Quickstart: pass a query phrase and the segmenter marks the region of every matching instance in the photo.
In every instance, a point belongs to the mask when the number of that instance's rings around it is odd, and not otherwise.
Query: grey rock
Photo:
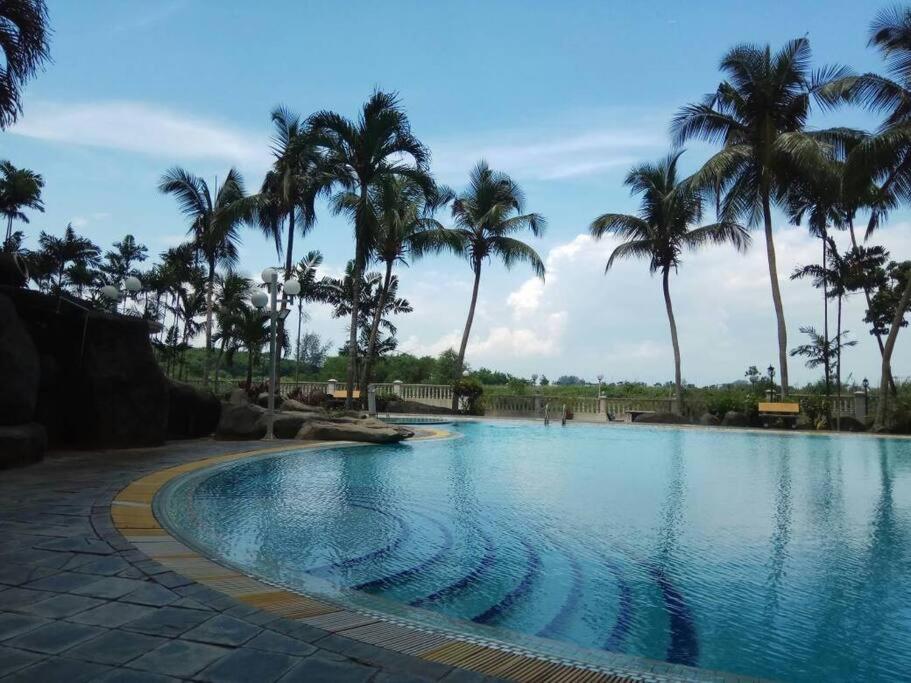
[[[16,425],[29,422],[34,416],[37,403],[40,377],[40,363],[38,353],[33,340],[20,319],[12,302],[8,297],[0,295],[0,379],[0,425]]]
[[[202,389],[183,383],[169,380],[168,387],[169,395],[169,406],[167,428],[167,435],[169,439],[184,439],[204,437],[212,434],[218,425],[221,411],[221,403],[211,391]]]
[[[706,412],[701,415],[699,419],[699,424],[705,426],[717,426],[721,424],[721,420],[715,415],[711,413]]]
[[[350,420],[336,419],[332,421],[318,419],[307,421],[302,427],[295,437],[300,440],[350,441],[374,443],[396,443],[411,437],[415,434],[412,430],[390,425],[374,419]]]
[[[215,431],[215,438],[227,440],[242,440],[261,439],[265,434],[266,428],[261,419],[265,413],[265,409],[247,402],[238,403],[223,403],[219,421]]]
[[[281,405],[281,411],[299,412],[319,414],[325,414],[326,411],[321,407],[308,405],[293,399],[285,399]]]

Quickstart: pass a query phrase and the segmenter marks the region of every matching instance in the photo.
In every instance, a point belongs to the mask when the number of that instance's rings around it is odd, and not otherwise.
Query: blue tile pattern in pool
[[[641,427],[560,426],[477,422],[453,425],[464,438],[398,445],[297,451],[242,461],[175,481],[158,503],[168,525],[205,552],[274,583],[344,599],[371,593],[377,605],[392,605],[417,619],[437,615],[473,622],[480,631],[551,639],[587,649],[611,651],[755,676],[796,681],[896,681],[911,672],[911,440]]]

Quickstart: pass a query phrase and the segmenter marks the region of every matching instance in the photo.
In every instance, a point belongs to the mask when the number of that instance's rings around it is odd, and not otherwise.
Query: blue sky
[[[552,268],[544,286],[520,268],[508,273],[494,263],[485,273],[468,362],[514,371],[663,381],[673,374],[659,282],[650,278],[644,263],[625,264],[606,277],[601,273],[612,243],[593,244],[583,236],[592,217],[607,211],[635,210],[621,182],[631,164],[664,156],[669,146],[666,124],[676,108],[713,89],[719,79],[717,62],[726,48],[743,41],[780,43],[807,33],[818,65],[839,61],[861,71],[881,69],[877,55],[866,48],[866,29],[878,5],[854,2],[572,2],[347,2],[71,2],[50,0],[53,64],[27,88],[22,123],[3,134],[3,156],[45,175],[47,213],[35,217],[28,229],[60,233],[68,221],[104,246],[130,231],[157,253],[180,239],[187,228],[172,199],[155,190],[161,171],[177,163],[212,180],[236,164],[254,190],[268,165],[269,110],[282,103],[304,114],[326,107],[352,116],[374,86],[399,91],[416,133],[432,148],[434,170],[442,181],[459,188],[477,158],[512,174],[526,190],[529,208],[549,218],[548,234],[533,243]],[[750,363],[764,367],[776,357],[774,329],[760,233],[745,258],[719,248],[687,259],[674,283],[686,378],[699,383],[736,379]],[[471,272],[453,257],[438,257],[403,271],[401,292],[414,302],[415,312],[400,321],[401,348],[432,354],[457,341],[467,308]],[[340,270],[351,251],[351,226],[322,209],[317,227],[296,248],[323,250],[329,270]],[[821,323],[821,302],[808,284],[784,284],[791,346],[799,344],[798,326]],[[849,302],[846,325],[862,343],[845,358],[846,374],[877,376],[876,350],[861,324],[862,306]],[[778,217],[780,268],[785,274],[817,253],[806,233]],[[244,233],[243,268],[252,275],[276,260],[265,241],[251,229]],[[906,212],[897,212],[880,239],[900,258],[911,257],[911,233]],[[814,119],[814,125],[876,126],[875,119],[860,111],[846,110]],[[309,325],[335,342],[342,339],[342,324],[317,307]],[[896,347],[896,374],[911,375],[908,335]],[[683,158],[692,171],[712,150],[694,143]],[[813,377],[794,362],[792,373],[799,381]]]

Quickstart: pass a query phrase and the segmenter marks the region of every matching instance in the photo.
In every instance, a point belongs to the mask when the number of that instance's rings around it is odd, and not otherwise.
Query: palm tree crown
[[[44,207],[41,195],[44,184],[42,176],[28,169],[21,169],[16,167],[8,161],[4,160],[0,164],[0,212],[7,220],[7,225],[4,245],[9,248],[12,235],[13,220],[19,220],[25,223],[29,222],[28,216],[24,213],[22,209],[32,209],[43,213]]]
[[[0,50],[4,55],[3,65],[0,69],[0,130],[14,124],[22,110],[21,97],[21,89],[49,57],[49,48],[48,41],[50,30],[47,25],[48,18],[45,0],[8,0],[0,4]]]

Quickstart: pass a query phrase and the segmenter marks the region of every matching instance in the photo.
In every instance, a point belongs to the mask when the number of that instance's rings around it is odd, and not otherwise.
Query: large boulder
[[[306,421],[314,418],[314,414],[298,412],[278,412],[277,410],[273,418],[273,433],[276,438],[283,439],[294,439]],[[269,417],[266,411],[260,418],[260,422],[265,434]]]
[[[414,431],[398,426],[390,425],[374,419],[360,419],[348,418],[332,420],[318,419],[306,420],[295,438],[301,440],[351,441],[373,443],[395,443],[414,436]]]
[[[221,411],[221,403],[211,391],[197,388],[181,382],[169,381],[167,435],[171,439],[184,439],[204,437],[212,434],[218,425]]]
[[[326,413],[324,409],[318,406],[311,406],[293,399],[285,399],[281,404],[281,410],[284,411],[298,412],[320,414]]]
[[[29,464],[39,461],[43,458],[47,445],[47,435],[43,426],[34,422],[21,425],[7,426],[0,426],[0,469]]]
[[[706,412],[701,415],[699,419],[699,424],[705,426],[716,426],[720,425],[721,421],[717,416],[711,413]]]
[[[222,403],[220,417],[215,432],[215,438],[225,440],[243,440],[260,439],[264,437],[266,432],[266,425],[262,419],[267,411],[261,407],[248,401]]]
[[[37,403],[40,378],[40,363],[38,354],[30,335],[21,321],[11,300],[0,294],[0,425],[16,425],[28,422],[34,417]]]
[[[636,416],[634,423],[657,424],[688,424],[689,421],[684,416],[668,412],[658,412],[654,413],[644,413]]]
[[[721,422],[721,425],[727,427],[745,427],[749,426],[749,418],[743,413],[735,411],[727,411],[724,416]]]
[[[20,253],[14,252],[0,252],[0,285],[15,287],[22,287],[28,282],[28,270],[26,262],[24,258]]]

